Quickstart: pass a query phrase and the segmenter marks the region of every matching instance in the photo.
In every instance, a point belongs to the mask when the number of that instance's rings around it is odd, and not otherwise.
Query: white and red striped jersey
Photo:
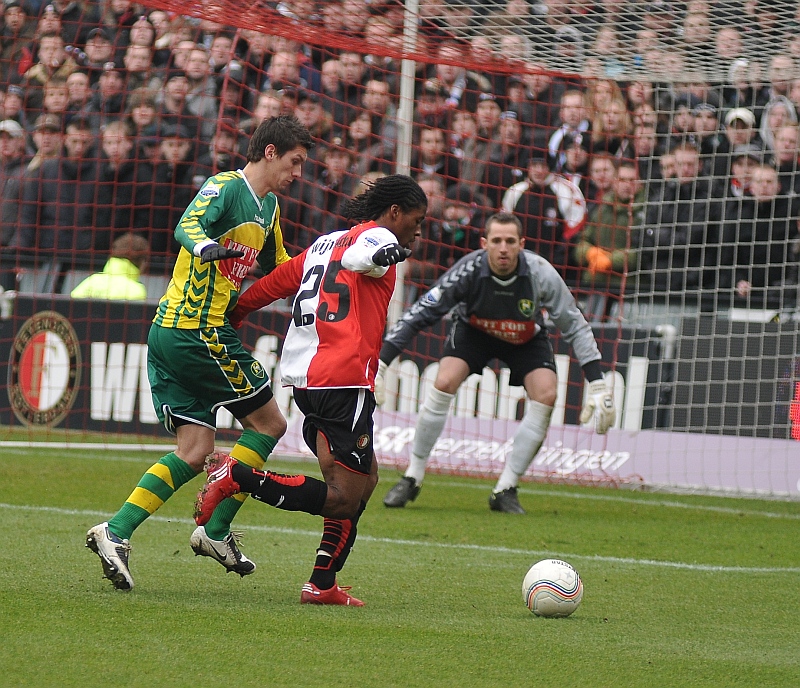
[[[282,298],[294,295],[292,318],[284,343],[280,366],[283,385],[309,389],[332,388],[373,388],[382,338],[385,329],[388,307],[394,289],[396,268],[376,266],[371,257],[381,248],[399,242],[391,231],[370,221],[347,230],[332,233],[319,238],[301,254],[278,267],[243,293],[231,318],[234,323],[246,314]]]

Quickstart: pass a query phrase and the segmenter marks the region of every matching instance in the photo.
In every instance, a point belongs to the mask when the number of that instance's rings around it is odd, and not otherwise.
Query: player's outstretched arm
[[[299,288],[302,280],[305,251],[297,256],[275,268],[271,273],[261,278],[239,296],[236,306],[228,315],[228,320],[234,328],[239,329],[247,315],[278,300],[295,294]]]
[[[375,278],[383,277],[391,266],[403,261],[411,255],[411,251],[398,243],[396,237],[386,228],[376,227],[367,230],[359,235],[355,242],[344,251],[341,261],[343,267],[351,271],[363,274]]]
[[[412,251],[396,243],[383,247],[377,250],[371,257],[372,262],[377,266],[384,267],[388,267],[404,261],[412,255]]]
[[[460,260],[439,278],[434,286],[424,294],[405,312],[401,318],[390,330],[385,337],[379,356],[380,360],[375,382],[376,403],[382,404],[385,397],[384,382],[384,374],[391,362],[401,354],[420,330],[439,320],[452,311],[457,304],[465,301],[469,294],[472,282],[480,274],[480,270],[476,268],[480,255],[476,252],[466,256]]]

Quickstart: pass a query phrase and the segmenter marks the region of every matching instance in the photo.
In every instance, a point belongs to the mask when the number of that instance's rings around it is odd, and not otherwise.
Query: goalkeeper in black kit
[[[455,393],[471,373],[478,373],[495,357],[510,367],[510,384],[523,385],[529,398],[527,410],[513,439],[512,451],[489,499],[490,510],[524,515],[517,494],[517,485],[544,441],[556,399],[557,383],[555,360],[541,311],[544,307],[572,348],[588,383],[587,400],[579,418],[583,424],[593,420],[596,433],[605,434],[616,419],[612,396],[603,379],[599,351],[590,327],[576,305],[573,296],[555,268],[542,257],[525,249],[521,223],[512,213],[500,212],[487,219],[480,249],[464,257],[443,275],[402,317],[384,338],[375,386],[376,401],[381,404],[385,399],[384,377],[387,366],[406,348],[414,336],[452,311],[452,323],[434,384],[419,413],[409,467],[399,482],[384,497],[386,507],[402,507],[419,495],[429,455],[443,429]]]

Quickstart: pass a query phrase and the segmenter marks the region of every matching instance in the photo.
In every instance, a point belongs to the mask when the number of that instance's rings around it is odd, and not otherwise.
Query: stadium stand
[[[151,295],[166,281],[178,247],[171,234],[178,218],[208,175],[242,166],[248,136],[264,117],[292,113],[308,126],[317,141],[301,179],[281,198],[281,221],[290,255],[299,252],[319,235],[347,225],[341,202],[377,175],[407,170],[430,192],[430,215],[405,275],[406,302],[477,244],[481,221],[504,206],[520,214],[529,246],[553,260],[615,357],[623,328],[644,347],[654,342],[676,357],[656,395],[673,403],[683,393],[681,360],[709,330],[687,324],[710,315],[729,324],[760,321],[794,328],[800,258],[798,113],[800,109],[800,13],[796,2],[757,0],[605,0],[426,0],[404,4],[396,0],[287,0],[251,3],[223,0],[195,5],[178,2],[5,0],[0,37],[0,288],[34,294],[65,294],[78,277],[100,269],[115,238],[129,231],[142,235],[151,247],[145,282]],[[701,415],[653,412],[652,427],[774,437],[794,435],[794,366],[786,359],[768,381],[786,397],[758,400],[748,420],[716,417],[706,397]],[[665,346],[662,326],[674,327],[687,349]],[[769,352],[767,333],[751,334],[757,352]],[[779,170],[775,187],[768,169]]]

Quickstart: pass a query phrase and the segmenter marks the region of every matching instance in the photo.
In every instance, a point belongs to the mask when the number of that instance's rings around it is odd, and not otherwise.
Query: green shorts
[[[148,335],[148,374],[154,406],[159,419],[170,433],[174,433],[177,425],[193,423],[216,429],[216,410],[223,405],[238,419],[243,418],[270,401],[273,396],[268,375],[262,365],[246,351],[233,328],[229,325],[217,328],[187,329],[164,328],[153,324]]]

